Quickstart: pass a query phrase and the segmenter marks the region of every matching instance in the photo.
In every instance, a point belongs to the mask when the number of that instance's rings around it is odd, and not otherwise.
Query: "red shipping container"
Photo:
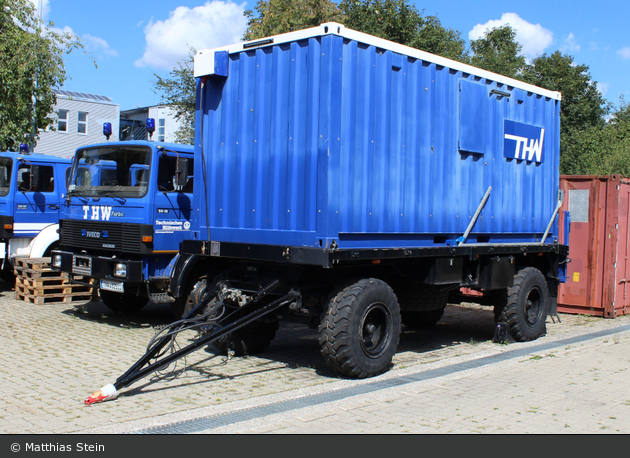
[[[560,285],[558,293],[558,312],[564,312],[613,318],[630,312],[630,291],[628,287],[630,239],[630,181],[621,175],[601,176],[568,176],[562,175],[560,181],[560,188],[566,192],[560,214],[560,240],[566,244],[566,212],[570,213],[569,254],[571,262],[567,264],[567,276],[566,283]]]

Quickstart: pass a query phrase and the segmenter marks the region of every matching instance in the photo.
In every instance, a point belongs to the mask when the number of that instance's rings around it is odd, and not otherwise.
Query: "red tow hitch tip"
[[[115,399],[119,395],[116,389],[113,384],[108,384],[97,391],[87,398],[84,402],[85,405],[91,405],[95,403],[103,402],[109,400]]]

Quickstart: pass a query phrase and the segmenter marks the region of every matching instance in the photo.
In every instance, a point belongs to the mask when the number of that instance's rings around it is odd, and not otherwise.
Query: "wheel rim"
[[[364,313],[360,323],[360,335],[359,337],[362,350],[369,358],[378,358],[388,349],[392,336],[392,322],[391,315],[388,308],[383,303],[376,303],[370,305]]]
[[[538,288],[534,286],[529,292],[525,301],[524,306],[524,317],[528,325],[534,326],[540,321],[542,313],[544,308],[542,291]]]

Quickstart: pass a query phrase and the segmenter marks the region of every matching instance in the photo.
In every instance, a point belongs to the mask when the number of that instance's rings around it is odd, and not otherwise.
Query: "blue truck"
[[[0,156],[0,254],[2,261],[1,278],[8,282],[14,282],[14,263],[16,257],[49,257],[58,244],[58,225],[61,209],[61,203],[67,190],[66,183],[72,159],[40,154],[32,154],[25,152],[2,152]]]
[[[193,209],[194,158],[192,146],[148,141],[120,141],[83,146],[77,150],[68,182],[68,191],[62,203],[63,216],[59,223],[59,249],[52,254],[52,268],[71,274],[77,283],[89,284],[96,280],[101,298],[107,307],[116,312],[131,313],[139,311],[150,301],[169,304],[175,316],[181,316],[185,300],[174,300],[166,293],[174,258],[178,252],[180,242],[190,237]]]
[[[345,376],[360,378],[378,375],[390,367],[402,327],[423,328],[438,323],[448,303],[462,302],[462,288],[482,293],[477,302],[495,308],[495,340],[532,341],[545,333],[547,317],[556,313],[558,284],[565,280],[568,246],[559,239],[558,214],[564,196],[559,190],[560,94],[349,29],[330,22],[313,28],[196,53],[194,67],[197,86],[195,180],[205,185],[198,190],[191,237],[182,241],[168,287],[173,298],[189,297],[185,317],[162,330],[139,361],[111,385],[85,401],[89,403],[115,396],[118,390],[209,343],[231,356],[257,353],[271,344],[281,320],[303,322],[318,331],[321,353],[328,366]],[[179,349],[171,343],[178,332],[197,328],[201,337]]]

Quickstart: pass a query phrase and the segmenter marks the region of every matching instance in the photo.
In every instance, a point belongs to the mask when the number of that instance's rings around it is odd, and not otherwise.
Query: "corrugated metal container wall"
[[[571,262],[567,264],[567,283],[560,284],[558,294],[558,312],[583,314],[613,318],[630,312],[630,288],[628,284],[630,245],[630,184],[627,179],[617,175],[610,176],[562,176],[560,181],[561,187],[565,193],[560,222],[561,240],[565,240],[568,234],[569,255]],[[570,231],[567,224],[568,220],[566,212],[570,215]]]
[[[464,233],[489,186],[491,195],[467,241],[471,243],[523,243],[540,241],[557,204],[560,101],[450,68],[336,35],[325,35],[229,54],[228,78],[212,77],[206,81],[201,109],[204,115],[200,138],[207,161],[211,239],[221,241],[327,247],[334,239],[341,248],[419,247],[452,244]],[[542,161],[518,160],[504,156],[505,121],[543,127]],[[557,225],[553,225],[547,243],[557,238]]]

